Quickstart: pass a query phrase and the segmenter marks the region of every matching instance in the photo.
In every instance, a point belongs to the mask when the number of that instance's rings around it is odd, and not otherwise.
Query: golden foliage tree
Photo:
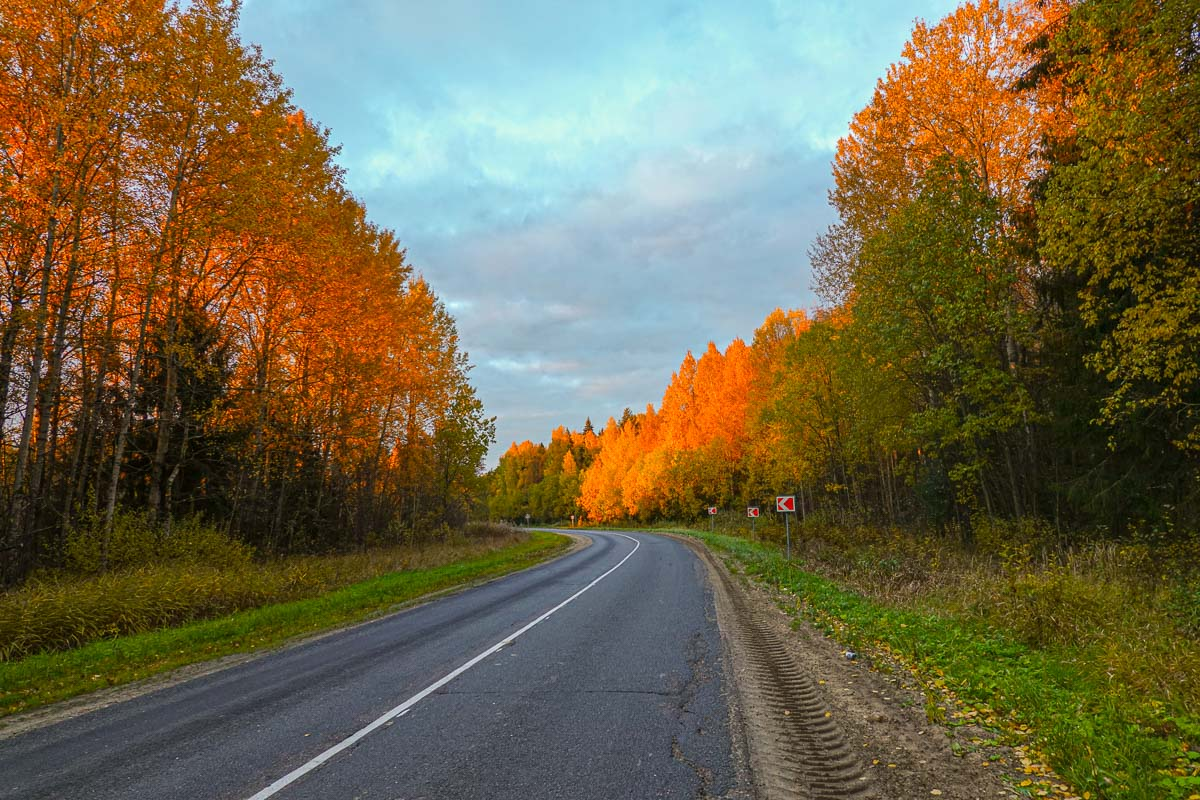
[[[204,0],[171,7],[149,0],[14,2],[0,13],[0,252],[6,279],[0,283],[0,494],[6,513],[0,533],[0,579],[13,580],[37,565],[57,564],[68,536],[99,536],[101,556],[119,509],[146,513],[168,537],[176,514],[203,512],[252,543],[269,549],[315,549],[367,543],[369,537],[462,522],[492,430],[466,378],[468,367],[449,314],[425,281],[413,275],[393,234],[370,223],[361,204],[346,191],[325,132],[305,118],[263,56],[236,37],[238,3]]]

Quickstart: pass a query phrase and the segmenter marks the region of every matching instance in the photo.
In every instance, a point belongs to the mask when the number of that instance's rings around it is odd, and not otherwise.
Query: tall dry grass
[[[1110,682],[1115,693],[1139,693],[1178,703],[1190,713],[1200,713],[1200,536],[1064,542],[1044,523],[1034,520],[977,520],[973,547],[964,547],[957,538],[894,528],[839,525],[826,520],[812,519],[793,528],[793,551],[806,567],[866,597],[897,607],[937,614],[952,614],[1013,637],[1034,648],[1070,650]],[[782,531],[760,525],[758,538],[776,542]]]
[[[442,535],[436,542],[376,548],[360,553],[323,556],[302,556],[264,562],[253,561],[249,550],[198,526],[182,534],[206,545],[194,551],[176,547],[177,555],[154,561],[128,556],[126,566],[103,574],[65,573],[36,577],[17,589],[0,594],[0,661],[14,661],[36,653],[74,648],[94,640],[132,634],[266,605],[317,596],[347,585],[397,571],[432,568],[494,552],[525,539],[525,534],[504,526],[471,526],[463,533]],[[94,554],[82,544],[75,562],[80,567],[90,564]],[[116,552],[135,553],[133,546]]]

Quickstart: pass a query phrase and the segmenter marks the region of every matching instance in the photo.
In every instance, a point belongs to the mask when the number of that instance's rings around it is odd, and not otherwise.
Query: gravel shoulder
[[[842,797],[888,799],[934,797],[993,800],[1024,797],[1011,787],[1023,778],[1020,753],[994,742],[995,734],[972,724],[951,726],[930,722],[925,708],[941,704],[941,698],[928,698],[905,668],[863,654],[848,658],[845,649],[799,616],[796,598],[766,588],[741,574],[694,539],[676,537],[687,542],[707,566],[714,589],[718,620],[728,649],[739,710],[758,799]]]

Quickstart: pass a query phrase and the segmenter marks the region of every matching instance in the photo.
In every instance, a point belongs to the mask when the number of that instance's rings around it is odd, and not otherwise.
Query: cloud
[[[655,404],[686,350],[749,336],[771,308],[813,306],[807,247],[833,219],[826,203],[833,149],[853,113],[869,100],[875,80],[898,55],[915,17],[938,19],[956,4],[931,0],[904,8],[889,2],[698,2],[678,0],[617,0],[601,3],[443,1],[434,4],[388,0],[246,0],[241,29],[245,39],[262,44],[305,109],[333,131],[351,190],[363,198],[373,219],[397,231],[413,263],[447,302],[476,368],[472,378],[489,412],[499,417],[495,460],[511,440],[547,438],[549,429]]]

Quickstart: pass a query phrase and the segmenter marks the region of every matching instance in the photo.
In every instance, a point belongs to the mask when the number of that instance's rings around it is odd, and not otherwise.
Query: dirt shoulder
[[[913,677],[901,667],[863,655],[848,656],[844,649],[797,615],[796,599],[767,589],[729,567],[701,543],[687,537],[675,537],[687,543],[708,565],[720,624],[730,654],[757,796],[761,799],[853,797],[887,799],[938,797],[976,800],[1023,797],[1010,787],[1022,779],[1020,755],[993,742],[994,734],[973,725],[948,726],[930,722],[925,708],[936,709],[938,698],[927,699]]]

